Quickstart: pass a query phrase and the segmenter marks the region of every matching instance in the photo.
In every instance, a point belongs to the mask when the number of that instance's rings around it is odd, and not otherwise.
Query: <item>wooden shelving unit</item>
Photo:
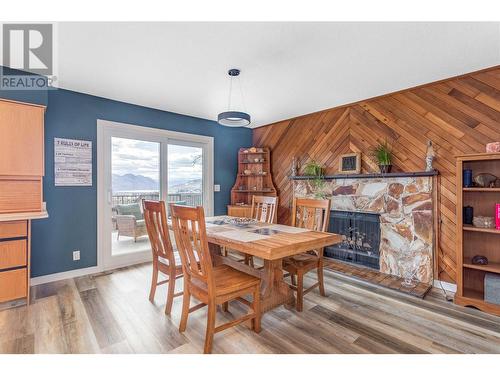
[[[231,204],[228,208],[228,212],[231,216],[231,210],[234,216],[248,216],[252,200],[253,195],[273,196],[277,195],[276,189],[273,183],[272,179],[270,163],[270,150],[267,148],[240,148],[238,155],[238,171],[235,183],[231,191]]]
[[[493,228],[480,228],[463,224],[463,214],[462,210],[464,206],[472,206],[474,210],[474,216],[495,216],[495,204],[500,202],[500,188],[494,187],[463,187],[463,169],[471,169],[474,177],[480,173],[490,173],[496,176],[500,176],[500,153],[484,153],[480,154],[463,155],[457,156],[457,231],[457,291],[455,295],[455,303],[465,306],[472,306],[489,313],[500,315],[500,305],[490,303],[484,300],[484,280],[486,273],[493,273],[500,274],[500,230]],[[472,264],[471,258],[476,255],[482,255],[488,258],[488,265],[482,265]]]

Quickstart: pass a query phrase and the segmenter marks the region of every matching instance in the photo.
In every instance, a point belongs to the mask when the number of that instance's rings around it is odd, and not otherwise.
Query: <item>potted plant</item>
[[[323,178],[324,174],[324,170],[322,166],[315,161],[313,160],[309,162],[304,166],[304,173],[305,175],[313,177],[311,180],[311,185],[315,191],[314,193],[317,198],[323,198],[324,193],[320,191],[324,187],[325,183]]]
[[[381,143],[375,147],[372,153],[373,156],[377,162],[379,166],[381,173],[390,173],[392,166],[392,148],[386,139],[384,143]]]
[[[304,166],[304,171],[305,175],[309,176],[322,177],[323,175],[323,167],[316,162],[316,161],[313,160],[309,162]]]

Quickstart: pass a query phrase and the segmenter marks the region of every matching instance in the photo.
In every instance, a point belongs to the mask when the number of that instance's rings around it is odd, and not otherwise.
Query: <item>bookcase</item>
[[[500,187],[482,187],[476,186],[464,187],[463,172],[466,168],[472,170],[472,175],[476,176],[481,173],[488,173],[500,178],[500,153],[483,153],[457,156],[456,175],[457,203],[457,241],[456,245],[457,255],[457,291],[454,299],[456,304],[467,306],[472,306],[486,312],[500,315],[500,305],[484,301],[484,280],[487,273],[500,274],[500,230],[493,228],[482,228],[464,224],[463,206],[473,206],[474,216],[486,216],[495,217],[495,205],[500,202]],[[476,255],[482,255],[488,258],[488,265],[472,264],[472,258]]]

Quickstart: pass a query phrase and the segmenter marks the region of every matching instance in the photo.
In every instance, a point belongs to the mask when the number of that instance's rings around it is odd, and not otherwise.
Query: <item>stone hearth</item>
[[[322,184],[312,184],[310,180],[304,179],[294,180],[294,194],[298,197],[316,197],[321,196],[328,197],[332,202],[332,210],[371,212],[379,213],[381,234],[380,247],[380,272],[403,277],[402,270],[398,263],[401,252],[415,251],[416,255],[413,259],[414,265],[418,270],[416,276],[419,282],[432,283],[433,245],[433,225],[432,176],[417,176],[419,177],[351,178],[333,178],[324,180]]]

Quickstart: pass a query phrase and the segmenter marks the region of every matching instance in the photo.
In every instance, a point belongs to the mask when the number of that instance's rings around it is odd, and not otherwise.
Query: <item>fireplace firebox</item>
[[[365,266],[378,270],[380,269],[379,259],[380,257],[379,249],[380,241],[380,221],[379,214],[373,213],[342,211],[332,210],[330,215],[329,232],[336,233],[342,235],[343,242],[325,248],[324,256],[347,262]]]

